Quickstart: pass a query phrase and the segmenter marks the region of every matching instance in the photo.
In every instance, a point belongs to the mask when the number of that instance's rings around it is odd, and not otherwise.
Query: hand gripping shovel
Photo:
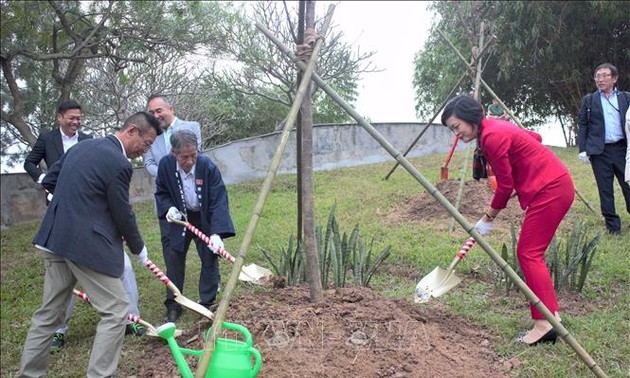
[[[196,312],[201,315],[209,319],[213,319],[214,315],[210,310],[198,303],[191,300],[183,295],[179,289],[170,280],[151,260],[147,259],[145,266],[149,268],[160,281],[161,281],[173,292],[175,301],[185,307]]]
[[[414,295],[414,303],[424,303],[428,301],[433,297],[438,297],[445,293],[457,285],[462,279],[458,277],[453,272],[458,263],[464,258],[469,250],[476,242],[474,238],[470,237],[462,247],[454,259],[446,270],[439,267],[437,267],[430,273],[420,280],[416,287]]]
[[[127,315],[127,319],[135,323],[142,325],[147,328],[146,335],[155,337],[159,337],[158,333],[155,327],[151,324],[142,319],[138,316],[131,313]],[[80,298],[89,303],[89,298],[87,294],[76,289],[73,289],[73,293]],[[178,337],[182,334],[181,330],[177,329],[174,333],[174,337]]]
[[[183,218],[183,221],[172,218],[167,216],[167,220],[170,222],[182,225],[189,229],[192,233],[200,238],[203,242],[207,244],[210,249],[215,253],[227,259],[228,261],[233,262],[235,261],[235,258],[223,248],[219,247],[213,250],[211,246],[210,238],[203,233],[198,229],[187,221],[185,215],[180,213]]]

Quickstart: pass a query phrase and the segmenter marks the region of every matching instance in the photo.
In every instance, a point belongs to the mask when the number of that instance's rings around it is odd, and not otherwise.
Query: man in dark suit
[[[210,235],[211,245],[206,245],[200,238],[195,239],[198,254],[201,261],[201,270],[199,280],[199,303],[208,308],[214,304],[219,287],[220,278],[218,258],[214,252],[223,247],[222,239],[236,235],[229,211],[228,195],[219,170],[207,156],[199,154],[196,135],[188,130],[175,131],[171,138],[172,153],[162,158],[159,164],[156,181],[156,200],[158,219],[178,218],[181,212],[186,214],[188,221],[206,235]],[[184,227],[175,223],[170,223],[167,230],[168,249],[163,251],[168,277],[183,293],[187,250],[194,235]],[[172,292],[167,290],[165,303],[167,321],[175,322],[181,314],[181,306],[175,302]]]
[[[32,149],[27,156],[24,165],[24,169],[36,183],[40,184],[45,174],[39,166],[40,162],[44,160],[48,169],[71,147],[77,143],[86,139],[92,138],[92,136],[79,131],[81,127],[81,107],[75,100],[67,100],[60,103],[58,107],[56,117],[59,127],[51,131],[41,133],[38,137]]]
[[[97,328],[86,376],[91,377],[113,377],[117,368],[125,330],[125,320],[130,305],[120,278],[124,268],[123,238],[133,256],[143,263],[147,261],[147,251],[137,225],[129,200],[129,187],[133,169],[129,160],[141,156],[161,132],[158,121],[148,113],[140,112],[128,118],[121,129],[109,137],[89,140],[76,145],[54,164],[41,184],[54,195],[33,242],[41,252],[45,265],[43,303],[33,316],[24,346],[19,377],[41,377],[47,370],[52,333],[62,321],[64,309],[77,282],[83,287],[101,317]]]
[[[626,205],[626,209],[630,214],[630,186],[624,181],[626,148],[628,136],[624,128],[626,111],[629,107],[628,93],[616,91],[615,85],[618,79],[618,72],[616,67],[609,63],[605,63],[598,66],[595,71],[594,78],[598,91],[587,95],[582,100],[578,120],[578,127],[579,157],[583,162],[591,164],[599,192],[601,212],[605,219],[607,231],[612,234],[621,234],[621,221],[615,210],[614,191],[614,177],[618,180]]]

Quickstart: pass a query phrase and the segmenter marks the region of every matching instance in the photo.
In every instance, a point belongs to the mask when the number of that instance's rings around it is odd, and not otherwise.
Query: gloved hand
[[[476,223],[475,228],[481,235],[487,235],[492,231],[494,227],[494,223],[493,221],[487,222],[482,219],[484,218],[482,218]]]
[[[148,252],[146,246],[146,244],[138,255],[132,254],[137,260],[140,264],[145,265],[147,265],[146,264],[148,260]]]
[[[171,218],[172,219],[177,220],[181,220],[182,218],[180,211],[175,207],[170,207],[166,215],[166,217],[168,222],[172,222]]]
[[[578,157],[582,162],[586,164],[590,164],[590,160],[585,151],[579,153]]]
[[[47,196],[48,197],[46,197],[49,202],[51,202],[53,198],[53,194],[49,192],[46,189]]]
[[[46,174],[45,173],[41,173],[39,177],[38,178],[37,183],[40,184],[42,183],[43,179],[44,178]]]
[[[208,246],[215,254],[219,252],[220,250],[224,249],[224,244],[221,238],[216,234],[214,234],[210,236],[210,242]]]

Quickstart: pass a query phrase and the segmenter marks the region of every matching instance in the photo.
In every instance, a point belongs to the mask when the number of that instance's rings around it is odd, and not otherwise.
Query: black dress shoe
[[[540,338],[537,340],[531,343],[527,343],[523,341],[524,337],[528,334],[529,331],[525,331],[517,338],[516,342],[530,346],[535,346],[541,343],[550,343],[555,344],[558,335],[557,334],[556,329],[552,328]]]
[[[180,317],[182,312],[181,308],[172,307],[167,309],[166,316],[166,321],[169,322],[176,322]]]

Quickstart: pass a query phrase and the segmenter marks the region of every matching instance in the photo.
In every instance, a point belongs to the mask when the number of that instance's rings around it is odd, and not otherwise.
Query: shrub
[[[332,284],[338,288],[346,286],[347,272],[351,271],[353,275],[353,281],[356,285],[367,286],[378,269],[391,253],[391,247],[386,248],[377,254],[373,253],[374,238],[370,241],[368,249],[364,244],[360,232],[360,228],[358,222],[350,234],[345,233],[341,234],[339,226],[335,216],[336,205],[333,205],[329,214],[325,230],[320,226],[316,227],[315,234],[321,278],[322,287],[327,288],[331,286],[330,278],[332,274]],[[287,277],[287,285],[292,286],[298,285],[305,281],[305,253],[302,240],[296,243],[291,235],[288,247],[279,254],[277,264],[271,252],[262,250],[263,254],[272,267],[274,274]]]
[[[556,290],[560,289],[567,285],[570,288],[579,292],[582,290],[591,267],[592,262],[596,252],[597,246],[602,235],[603,234],[599,233],[590,239],[589,228],[582,222],[577,222],[567,240],[564,249],[562,247],[562,241],[554,238],[549,248],[549,252],[547,255],[547,262]]]

